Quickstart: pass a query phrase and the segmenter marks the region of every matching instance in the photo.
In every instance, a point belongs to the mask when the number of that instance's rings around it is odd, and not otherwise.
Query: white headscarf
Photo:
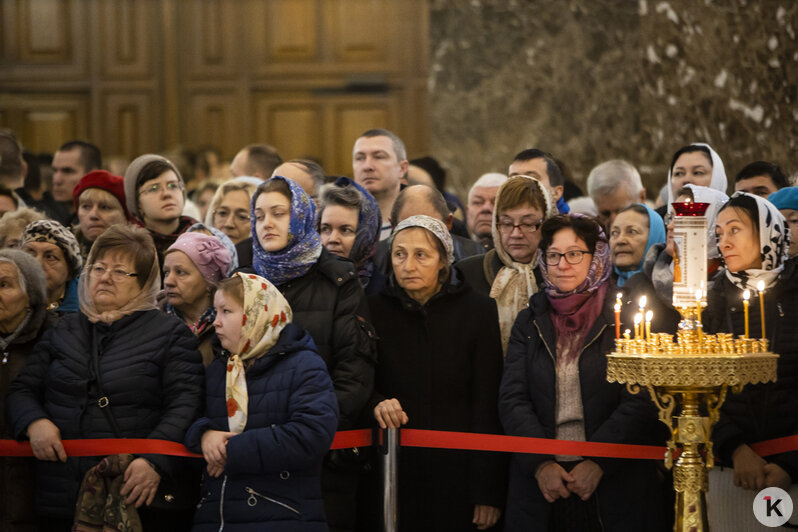
[[[701,146],[706,148],[710,151],[712,166],[712,175],[709,188],[725,193],[728,187],[728,183],[723,162],[717,153],[707,143],[692,143],[691,146]],[[668,173],[667,188],[668,199],[667,204],[668,212],[672,212],[673,208],[671,205],[675,200],[672,188],[672,168],[670,168]]]
[[[530,262],[526,264],[515,262],[503,247],[498,227],[499,208],[494,208],[492,223],[492,234],[495,250],[504,266],[498,272],[491,286],[490,297],[496,300],[498,309],[503,351],[505,354],[508,345],[510,333],[518,312],[528,305],[529,298],[538,291],[534,271],[538,263],[537,253]],[[520,178],[529,180],[538,187],[545,201],[545,211],[543,215],[543,221],[559,213],[557,207],[547,188],[535,178],[523,175],[518,175],[509,179],[498,189],[494,205],[499,206],[502,193],[507,183],[511,183]]]

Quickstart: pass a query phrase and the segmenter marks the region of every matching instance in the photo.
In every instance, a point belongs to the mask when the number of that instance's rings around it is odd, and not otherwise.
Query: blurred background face
[[[255,225],[256,235],[263,249],[268,252],[274,252],[282,250],[288,245],[290,221],[290,200],[280,192],[266,192],[260,194],[256,200],[255,211],[256,224]]]
[[[223,232],[236,244],[250,236],[250,198],[246,191],[240,190],[232,190],[225,194],[213,214],[213,226]]]
[[[729,207],[722,210],[718,215],[716,229],[716,234],[718,238],[718,245],[726,266],[730,272],[737,272],[749,269],[760,269],[762,264],[758,230],[745,210],[733,207]]]
[[[53,197],[56,201],[65,202],[72,200],[72,193],[75,187],[86,172],[81,160],[81,150],[78,148],[68,151],[57,151],[54,156],[52,165],[53,169],[53,176],[52,191]]]
[[[575,289],[586,279],[592,257],[589,253],[584,253],[577,264],[570,264],[565,257],[560,257],[557,265],[548,264],[549,275],[554,285],[561,291],[567,292]],[[589,251],[585,242],[570,228],[564,228],[554,234],[551,245],[545,252],[550,253],[566,253],[570,251]]]
[[[277,167],[272,174],[272,176],[281,176],[290,179],[299,184],[309,197],[315,198],[314,182],[311,176],[306,170],[304,166],[298,163],[286,162]]]
[[[169,223],[179,218],[184,208],[184,202],[182,184],[173,170],[167,170],[158,177],[144,182],[139,189],[139,204],[141,215],[145,222],[152,221],[163,223]]]
[[[215,194],[215,189],[207,188],[196,199],[195,203],[199,211],[201,216],[201,220],[206,220],[207,211],[213,198]]]
[[[412,227],[403,230],[395,235],[391,250],[391,259],[394,273],[397,283],[412,297],[418,301],[425,301],[438,290],[438,278],[439,272],[443,266],[441,257],[432,237],[428,236],[428,230],[417,227]]]
[[[536,255],[541,238],[539,230],[543,217],[542,211],[538,208],[527,203],[527,204],[506,210],[499,215],[497,222],[502,246],[515,262],[526,264],[530,263]]]
[[[706,187],[710,186],[712,175],[713,166],[711,161],[703,151],[683,153],[676,161],[673,167],[671,176],[672,182],[672,190],[674,195],[687,184],[693,184]]]
[[[123,208],[116,197],[104,190],[96,188],[90,188],[82,192],[79,198],[77,211],[81,233],[88,241],[92,242],[110,226],[116,224],[125,224],[126,220]]]
[[[15,206],[14,201],[11,197],[4,195],[0,195],[0,217],[7,212],[10,212],[16,210],[16,204]]]
[[[69,278],[69,268],[63,252],[57,245],[46,242],[27,242],[23,249],[38,260],[42,267],[46,276],[48,297],[49,295],[52,303],[54,298],[60,298],[63,294],[66,283]]]
[[[164,280],[164,289],[167,301],[171,305],[181,311],[205,300],[205,307],[210,306],[210,292],[207,284],[197,267],[189,257],[181,251],[171,251],[165,256],[163,272]]]
[[[322,244],[331,252],[342,257],[349,258],[355,239],[357,233],[358,219],[358,210],[338,205],[329,205],[324,208],[320,226],[320,232]]]
[[[26,308],[28,307],[29,299],[26,293],[22,289],[19,282],[19,270],[15,265],[4,261],[0,261],[0,331],[7,334],[13,332],[21,322],[24,317]]]
[[[222,290],[218,290],[214,296],[214,304],[217,314],[213,326],[223,348],[235,354],[241,339],[241,332],[244,314],[242,304]]]
[[[475,187],[471,192],[468,203],[466,214],[468,229],[475,235],[479,237],[490,237],[492,220],[496,197],[499,187]]]
[[[787,221],[788,226],[790,230],[790,235],[791,239],[788,254],[792,257],[798,255],[798,210],[790,209],[780,209],[780,211]]]
[[[133,257],[126,253],[115,250],[111,250],[96,258],[89,274],[90,291],[93,303],[99,312],[105,312],[120,309],[134,299],[141,291],[138,278],[125,275],[123,273],[136,273]],[[104,271],[98,272],[95,267],[101,267]]]
[[[649,234],[649,222],[648,217],[633,211],[625,211],[617,215],[611,229],[609,242],[613,264],[621,270],[635,270],[643,257]]]

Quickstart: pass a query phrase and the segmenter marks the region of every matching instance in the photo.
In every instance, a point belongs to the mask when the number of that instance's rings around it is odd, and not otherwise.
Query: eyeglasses
[[[586,250],[571,250],[564,253],[552,252],[548,252],[544,253],[544,259],[547,265],[552,266],[558,266],[563,256],[567,263],[573,265],[581,263],[585,254],[591,254],[593,253]]]
[[[164,184],[154,184],[150,186],[144,187],[140,190],[139,194],[144,195],[152,195],[160,193],[164,188],[168,192],[172,192],[183,189],[183,184],[179,181],[170,181]]]
[[[235,222],[242,223],[249,223],[250,219],[249,213],[245,211],[237,211],[234,213],[227,209],[222,208],[213,212],[213,218],[222,221],[228,219],[232,215]]]
[[[130,273],[120,269],[110,269],[104,266],[97,264],[90,266],[89,271],[90,275],[97,278],[102,278],[109,271],[111,278],[114,282],[120,282],[129,277],[137,277],[138,273]]]
[[[523,234],[529,235],[535,233],[543,223],[541,221],[533,222],[525,222],[518,224],[513,223],[511,220],[502,220],[497,223],[499,231],[505,234],[511,234],[515,228],[519,228]]]

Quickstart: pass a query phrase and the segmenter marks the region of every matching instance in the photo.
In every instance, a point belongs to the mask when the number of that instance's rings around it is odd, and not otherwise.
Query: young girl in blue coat
[[[266,522],[273,531],[326,531],[320,483],[321,463],[332,442],[337,425],[337,402],[326,366],[308,333],[291,323],[292,311],[284,297],[268,280],[255,275],[238,273],[219,284],[213,301],[217,314],[214,326],[222,348],[206,372],[206,416],[193,424],[187,435],[187,446],[196,452],[202,452],[207,464],[202,487],[202,498],[194,518],[194,530],[263,530]]]

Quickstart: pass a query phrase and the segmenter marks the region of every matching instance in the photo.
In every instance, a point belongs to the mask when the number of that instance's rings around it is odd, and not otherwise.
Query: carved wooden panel
[[[313,0],[272,0],[268,2],[257,0],[251,0],[246,4],[244,18],[252,23],[259,30],[248,32],[249,38],[246,42],[250,69],[259,74],[293,71],[309,71],[311,67],[321,61],[320,48],[321,31],[319,9],[320,2]]]
[[[107,79],[150,79],[156,75],[152,49],[159,44],[159,33],[151,30],[157,21],[152,2],[138,2],[134,0],[105,0],[97,3],[99,25],[98,26],[99,50],[103,77]]]
[[[273,144],[284,159],[311,157],[320,160],[324,154],[323,137],[323,111],[321,102],[315,101],[309,93],[299,93],[274,93],[258,94],[255,98],[252,142]]]
[[[155,118],[154,104],[157,100],[152,91],[134,92],[106,92],[103,96],[101,128],[101,147],[104,153],[110,156],[115,155],[135,156],[140,154],[159,150],[163,142],[161,126]]]
[[[4,126],[13,129],[28,150],[39,152],[46,151],[53,152],[67,140],[88,138],[88,100],[84,96],[61,94],[38,95],[34,96],[0,93],[0,113],[3,117],[0,122]]]
[[[397,126],[398,102],[395,97],[361,97],[352,96],[331,102],[331,131],[329,137],[328,154],[333,156],[331,167],[337,174],[352,175],[352,150],[356,139],[366,130],[374,128],[385,128],[393,131],[401,137],[403,133]]]
[[[183,50],[181,55],[186,61],[187,76],[199,79],[215,78],[229,78],[235,75],[241,51],[245,50],[244,46],[239,47],[238,43],[244,38],[244,34],[250,32],[263,33],[262,28],[251,26],[246,31],[242,31],[242,24],[250,26],[251,20],[241,17],[241,2],[224,0],[200,0],[178,4],[179,10],[178,20],[181,25],[181,36],[180,43]]]
[[[245,136],[241,122],[242,110],[240,100],[234,91],[216,90],[210,93],[203,93],[191,94],[188,99],[184,115],[183,144],[194,147],[210,143],[220,148],[224,154],[231,157],[246,143]]]
[[[76,0],[5,0],[0,6],[0,39],[3,48],[0,56],[3,78],[7,80],[20,79],[73,80],[84,79],[88,68],[88,49],[86,35],[88,24],[85,2]]]
[[[389,60],[387,44],[398,22],[389,18],[389,0],[328,0],[323,3],[325,11],[325,27],[327,34],[326,45],[332,53],[331,62],[385,63]],[[410,28],[401,27],[401,33]]]

